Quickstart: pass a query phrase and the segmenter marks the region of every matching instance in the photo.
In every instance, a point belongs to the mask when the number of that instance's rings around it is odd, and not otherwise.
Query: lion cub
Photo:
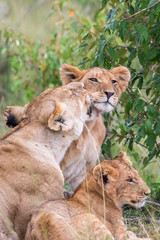
[[[72,83],[65,86],[59,87],[55,89],[47,89],[31,102],[26,107],[19,125],[10,132],[0,139],[0,221],[0,239],[16,240],[23,238],[26,231],[28,221],[33,210],[40,206],[43,202],[56,199],[63,197],[63,190],[64,180],[59,165],[67,149],[73,140],[76,140],[82,132],[85,121],[92,119],[97,116],[92,108],[92,100],[88,93],[83,87],[83,83]]]
[[[76,190],[74,195],[68,200],[61,200],[51,201],[44,205],[37,211],[33,215],[30,222],[29,222],[25,240],[32,240],[30,239],[39,240],[66,240],[83,239],[87,240],[91,239],[102,240],[111,239],[122,240],[126,240],[128,235],[129,239],[136,240],[140,239],[135,236],[131,231],[127,233],[126,228],[122,219],[122,205],[127,204],[138,207],[142,207],[145,203],[147,196],[150,192],[150,190],[134,168],[124,152],[120,152],[118,157],[113,160],[105,160],[93,168],[91,173]]]

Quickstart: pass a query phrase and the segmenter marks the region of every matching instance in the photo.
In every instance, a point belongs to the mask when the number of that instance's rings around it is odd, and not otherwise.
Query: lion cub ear
[[[131,77],[130,72],[131,71],[127,70],[129,69],[123,66],[119,66],[121,67],[117,67],[111,70],[111,72],[115,75],[117,80],[118,80],[118,84],[122,92],[124,92],[125,91],[127,86],[128,86],[128,82],[129,82]]]
[[[129,165],[132,166],[132,163],[128,157],[127,158],[126,152],[120,151],[120,152],[117,158],[118,160],[123,161]]]
[[[59,130],[67,132],[68,131],[72,128],[72,124],[69,120],[67,121],[64,116],[64,106],[62,104],[58,103],[56,103],[55,108],[53,112],[49,118],[48,121],[48,127],[53,130],[56,131],[61,131]]]
[[[118,173],[117,169],[111,166],[110,167],[109,161],[105,160],[99,164],[98,165],[94,167],[93,172],[93,176],[96,181],[97,181],[100,186],[102,186],[102,181],[105,186],[108,182],[113,181],[118,178]]]
[[[67,64],[63,64],[60,69],[60,73],[63,84],[64,85],[65,85],[73,81],[79,81],[80,79],[83,75],[83,74],[78,68]]]

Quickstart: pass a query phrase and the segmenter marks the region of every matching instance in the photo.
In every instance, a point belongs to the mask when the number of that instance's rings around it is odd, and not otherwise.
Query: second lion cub
[[[142,240],[142,238],[137,238],[133,232],[127,232],[126,227],[122,219],[122,205],[127,204],[138,207],[142,207],[145,203],[147,196],[150,192],[150,190],[134,168],[124,152],[120,152],[119,156],[112,160],[105,160],[93,168],[91,173],[76,190],[74,195],[68,200],[60,199],[62,200],[51,201],[44,205],[34,214],[28,226],[27,232],[25,240],[46,240],[88,240],[92,239],[101,240],[110,240],[114,238],[116,240],[127,240],[127,234],[130,240]]]

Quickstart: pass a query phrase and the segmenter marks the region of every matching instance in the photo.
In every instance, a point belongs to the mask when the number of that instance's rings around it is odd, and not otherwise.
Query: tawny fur
[[[81,135],[78,139],[72,143],[65,155],[61,163],[61,167],[63,174],[65,182],[69,183],[73,191],[74,191],[79,184],[83,181],[86,175],[90,173],[91,169],[95,166],[97,160],[101,149],[101,146],[105,137],[105,127],[102,120],[100,113],[103,112],[108,112],[112,111],[117,104],[120,96],[122,92],[124,92],[127,86],[130,79],[130,74],[129,70],[125,67],[121,66],[115,68],[111,70],[102,69],[97,67],[86,70],[81,71],[77,68],[67,64],[63,64],[60,72],[62,81],[64,85],[70,82],[82,82],[85,88],[90,92],[94,94],[95,100],[94,105],[97,111],[97,115],[100,115],[99,117],[94,120],[87,122]],[[14,115],[16,121],[19,122],[21,121],[20,115],[22,113],[20,107],[20,114],[17,114],[18,110],[16,106],[14,107],[9,107],[5,113],[6,124],[11,125],[8,121],[8,117]],[[114,93],[110,98],[107,97],[107,93]],[[96,82],[92,82],[93,78],[98,80]],[[116,82],[111,82],[114,80]]]
[[[34,213],[28,226],[25,240],[68,240],[83,239],[87,240],[91,239],[102,240],[109,239],[122,240],[126,240],[128,235],[130,240],[138,240],[142,239],[135,236],[135,234],[131,232],[127,232],[125,225],[122,219],[122,207],[125,203],[133,206],[140,207],[144,205],[146,197],[150,192],[150,190],[141,178],[138,173],[131,165],[131,163],[124,152],[120,152],[119,156],[112,160],[105,160],[93,168],[92,172],[76,190],[74,195],[68,200],[61,200],[51,201],[42,206],[39,210]],[[147,238],[143,238],[143,240],[147,240]]]
[[[54,89],[48,89],[41,94],[25,107],[22,120],[17,127],[0,139],[0,221],[0,239],[11,240],[23,239],[30,216],[33,210],[40,206],[43,202],[56,199],[63,197],[63,190],[64,180],[59,165],[67,149],[73,140],[76,140],[82,132],[85,121],[90,119],[95,116],[94,109],[92,115],[88,115],[88,110],[92,105],[92,101],[87,92],[83,87],[83,83],[73,83]]]

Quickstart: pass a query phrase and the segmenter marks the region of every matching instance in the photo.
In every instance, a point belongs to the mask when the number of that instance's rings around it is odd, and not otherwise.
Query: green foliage
[[[8,85],[8,91],[13,92],[17,92],[17,97],[22,99],[25,101],[31,101],[35,95],[37,93],[41,91],[46,87],[50,86],[50,82],[55,86],[60,84],[58,71],[60,64],[59,60],[55,53],[53,45],[44,48],[40,42],[40,41],[34,42],[36,43],[31,42],[27,39],[20,35],[15,35],[13,31],[8,29],[3,29],[2,40],[1,56],[5,56],[5,61],[9,61],[10,65],[10,70],[8,78],[9,87]],[[6,83],[2,78],[2,83],[5,89],[7,88]],[[7,36],[7,45],[4,43]],[[25,95],[25,98],[21,97]]]
[[[110,124],[109,131],[112,132],[111,144],[107,139],[102,151],[107,153],[107,149],[117,141],[128,144],[128,148],[133,152],[137,144],[147,150],[141,158],[144,167],[148,165],[152,160],[154,158],[159,159],[160,155],[160,120],[159,116],[160,112],[160,76],[159,72],[160,48],[159,42],[160,42],[160,14],[160,4],[151,5],[157,2],[155,1],[146,1],[132,0],[123,2],[119,0],[114,2],[108,1],[102,1],[102,8],[96,17],[94,24],[94,28],[86,33],[80,33],[81,41],[81,47],[83,44],[83,52],[81,52],[84,57],[85,61],[82,61],[84,66],[99,66],[110,69],[119,65],[125,65],[130,69],[132,77],[128,88],[121,98],[121,110],[119,115],[115,111],[111,116],[118,118],[121,124],[115,127]],[[92,43],[93,47],[88,51]],[[106,17],[105,16],[104,12],[107,12]],[[80,47],[77,51],[81,51]],[[147,9],[143,11],[144,7]]]
[[[0,100],[4,100],[6,102],[8,97],[11,101],[12,97],[17,101],[13,100],[14,104],[18,104],[20,102],[22,106],[26,102],[30,101],[46,88],[59,86],[61,82],[59,74],[60,65],[63,63],[68,62],[73,65],[76,57],[72,53],[76,50],[75,45],[77,46],[79,42],[75,37],[76,35],[75,30],[79,24],[74,14],[74,10],[67,9],[67,15],[63,16],[63,8],[65,8],[66,2],[62,0],[53,4],[50,12],[47,18],[51,18],[54,13],[60,13],[57,20],[61,23],[54,28],[51,33],[49,41],[45,44],[39,40],[35,41],[32,41],[20,33],[17,33],[8,27],[2,26],[0,34],[1,41],[0,48],[0,56],[1,64],[4,69],[0,69],[2,73],[0,76],[1,87],[3,96],[0,94]],[[67,17],[69,21],[65,21]],[[11,104],[10,100],[9,104]]]
[[[81,46],[84,45],[82,52],[80,48],[78,49],[83,57],[80,66],[87,67],[97,66],[109,69],[121,65],[126,65],[129,69],[131,73],[131,80],[128,88],[121,98],[121,106],[120,111],[115,110],[110,116],[105,115],[104,117],[107,123],[107,136],[102,148],[102,152],[105,157],[114,157],[117,153],[117,143],[123,145],[125,149],[128,148],[132,156],[140,167],[144,169],[151,163],[156,161],[159,169],[160,149],[160,72],[160,3],[156,1],[143,0],[145,1],[134,0],[126,1],[117,0],[115,1],[102,1],[102,7],[96,16],[95,22],[87,32],[82,31],[80,34]],[[153,179],[153,177],[150,177],[148,183],[155,192],[155,199],[159,197],[160,191]],[[137,149],[140,149],[138,156],[136,155]]]

